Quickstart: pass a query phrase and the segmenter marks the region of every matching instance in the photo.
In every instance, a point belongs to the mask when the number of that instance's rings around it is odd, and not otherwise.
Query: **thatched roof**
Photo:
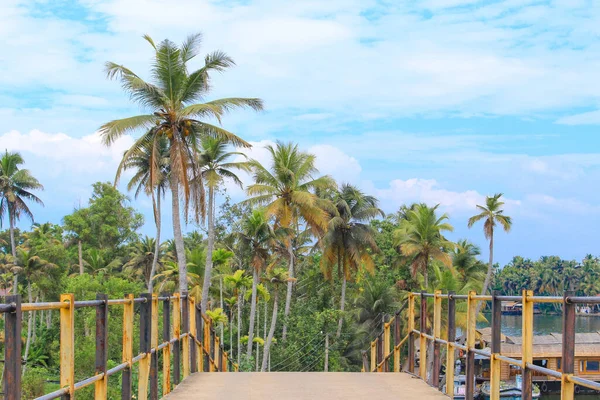
[[[533,357],[538,358],[553,358],[562,356],[562,334],[558,333],[554,333],[547,335],[538,335],[534,336],[533,351]],[[591,333],[576,333],[575,338],[575,356],[579,357],[600,356],[600,332],[593,332]],[[520,357],[522,353],[521,349],[522,337],[510,336],[501,346],[501,354],[510,357]]]

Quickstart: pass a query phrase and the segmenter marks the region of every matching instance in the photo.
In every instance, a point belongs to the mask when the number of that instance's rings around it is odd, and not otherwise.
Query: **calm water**
[[[540,335],[562,332],[562,316],[534,315],[534,335]],[[511,336],[521,336],[522,328],[522,320],[521,316],[503,315],[501,332],[506,335]],[[600,317],[586,317],[576,316],[576,333],[584,333],[600,331]],[[600,396],[596,395],[580,395],[575,398],[583,400],[600,400]],[[491,322],[491,314],[484,314],[489,322],[481,322],[476,325],[479,327],[487,327]],[[560,395],[545,395],[540,398],[544,400],[560,400]]]

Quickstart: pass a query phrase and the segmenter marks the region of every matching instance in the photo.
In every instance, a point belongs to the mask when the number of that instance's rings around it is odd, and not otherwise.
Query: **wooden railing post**
[[[150,370],[150,400],[158,400],[158,324],[158,298],[157,294],[152,294],[151,315],[151,336],[150,345],[153,350],[151,355]]]
[[[213,342],[214,352],[213,358],[215,365],[216,371],[218,372],[222,372],[221,358],[220,349],[221,351],[220,344],[220,340],[218,336],[217,337],[216,332],[212,326],[211,327],[211,333],[213,338]]]
[[[188,311],[189,315],[189,329],[188,329],[190,336],[189,340],[190,358],[190,372],[194,373],[198,371],[197,353],[196,348],[196,342],[195,344],[197,334],[196,327],[196,320],[195,303],[194,299],[190,296],[188,296],[188,301],[189,307]]]
[[[395,313],[394,324],[394,372],[401,372],[400,353],[400,347],[399,345],[401,341],[401,325],[399,312]]]
[[[182,323],[182,329],[183,333],[188,333],[182,339],[181,345],[182,347],[183,369],[183,376],[184,380],[188,375],[189,377],[191,360],[190,357],[190,343],[189,336],[190,328],[189,311],[188,292],[182,292],[181,303],[182,311],[182,315],[181,319]]]
[[[21,295],[11,295],[6,297],[6,303],[11,303],[15,305],[15,310],[5,314],[5,331],[4,340],[5,350],[4,377],[3,382],[4,398],[7,400],[21,400],[21,369],[22,339],[21,335],[22,327]]]
[[[369,364],[368,355],[366,350],[362,350],[364,351],[361,351],[362,357],[362,372],[369,372]]]
[[[64,307],[60,309],[60,384],[62,388],[68,387],[69,391],[63,398],[69,399],[74,397],[74,347],[74,294],[60,294],[60,302],[67,303],[69,307]]]
[[[203,344],[202,346],[203,340],[203,320],[200,305],[196,304],[194,308],[195,319],[196,331],[196,349],[198,356],[197,360],[198,364],[197,369],[198,372],[205,372],[204,367],[204,359]]]
[[[563,298],[563,310],[562,343],[562,355],[561,366],[562,370],[561,387],[561,400],[574,400],[574,395],[575,385],[569,378],[574,375],[575,357],[575,322],[576,310],[575,305],[569,301],[569,297],[574,295],[574,292],[570,291],[565,291]]]
[[[431,380],[430,384],[437,389],[439,386],[440,357],[440,345],[437,341],[441,336],[441,309],[442,305],[441,290],[436,290],[434,294],[434,308],[433,331],[434,342],[433,345],[434,349],[433,356],[433,370],[431,373]]]
[[[383,358],[385,361],[383,367],[383,371],[385,372],[389,372],[389,365],[390,345],[391,323],[391,321],[387,321],[389,322],[384,322],[383,343]]]
[[[379,336],[377,342],[377,372],[382,372],[384,371],[382,363],[384,358],[384,335],[383,331],[382,331]]]
[[[470,291],[468,295],[467,333],[467,337],[466,344],[467,348],[466,357],[466,400],[473,400],[475,388],[475,365],[474,361],[475,353],[470,349],[474,348],[476,340],[476,329],[477,307],[477,300],[473,297],[477,295],[474,291]]]
[[[133,347],[133,331],[134,309],[134,298],[133,293],[125,296],[126,301],[123,305],[123,334],[122,338],[123,342],[122,353],[122,361],[128,363],[128,366],[122,371],[122,385],[121,394],[122,400],[130,400],[132,397],[132,369]]]
[[[455,300],[453,296],[455,293],[451,290],[448,295],[447,342],[448,340],[446,359],[446,394],[453,399],[454,395],[454,387],[455,365],[455,347],[454,343],[456,338],[455,309]]]
[[[139,354],[144,354],[143,358],[139,362],[138,385],[138,399],[146,400],[148,397],[148,386],[150,371],[150,359],[152,320],[152,295],[148,293],[143,293],[140,297],[146,300],[140,304],[140,320],[139,343]]]
[[[181,375],[180,371],[181,367],[181,303],[181,297],[179,293],[175,293],[173,296],[174,300],[172,305],[173,307],[173,335],[176,340],[173,346],[174,346],[173,353],[174,353],[173,362],[173,378],[172,380],[174,385],[178,385],[181,380]]]
[[[377,343],[378,339],[376,338],[375,340],[371,342],[370,361],[370,368],[369,372],[376,372],[377,362]]]
[[[497,291],[493,291],[492,298],[492,322],[491,360],[490,395],[490,400],[500,400],[500,388],[501,366],[501,361],[495,357],[501,353],[501,300],[497,299],[498,293]]]
[[[163,396],[171,392],[171,383],[170,379],[171,371],[171,345],[166,345],[163,349],[163,385],[162,394]],[[160,295],[167,298],[163,302],[163,343],[168,343],[171,338],[171,316],[170,297],[168,293],[164,293]]]
[[[532,400],[532,371],[525,365],[528,363],[533,363],[533,301],[528,298],[533,296],[533,291],[527,290],[523,290],[522,309],[522,378],[522,400]]]
[[[212,354],[211,345],[210,321],[210,320],[205,320],[203,316],[203,340],[205,356],[205,363],[204,368],[205,372],[213,372],[213,367],[211,361]]]
[[[421,379],[425,381],[427,380],[427,340],[425,336],[427,327],[427,300],[425,296],[425,292],[422,291],[420,296],[421,300],[420,309],[420,354],[419,358],[420,374]]]
[[[413,332],[415,328],[415,316],[414,297],[413,293],[409,293],[408,298],[408,372],[414,374],[415,360],[415,336]]]
[[[212,320],[210,320],[209,329],[210,327],[210,344],[212,353],[211,354],[212,359],[211,368],[211,372],[219,372],[217,358],[219,351],[216,345],[217,342],[216,339],[215,329],[214,331]]]
[[[107,389],[108,377],[106,374],[107,370],[108,348],[108,331],[107,327],[108,309],[108,297],[104,294],[97,294],[96,299],[104,302],[96,307],[96,341],[95,364],[95,371],[96,375],[102,374],[103,378],[95,382],[95,400],[107,400]]]

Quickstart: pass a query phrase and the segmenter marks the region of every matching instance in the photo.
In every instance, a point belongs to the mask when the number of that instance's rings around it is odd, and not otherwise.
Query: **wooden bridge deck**
[[[224,399],[247,400],[260,400],[275,399],[279,400],[320,399],[334,400],[339,399],[365,399],[378,400],[389,399],[448,400],[448,397],[432,388],[422,381],[405,373],[338,373],[304,372],[276,372],[272,373],[199,373],[189,376],[170,394],[163,398],[171,400]]]

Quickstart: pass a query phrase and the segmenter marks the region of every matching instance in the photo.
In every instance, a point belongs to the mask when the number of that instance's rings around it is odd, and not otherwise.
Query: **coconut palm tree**
[[[236,169],[241,170],[248,170],[248,162],[233,162],[228,160],[235,156],[246,157],[243,153],[237,152],[228,152],[229,145],[226,141],[219,138],[209,137],[202,138],[202,151],[198,157],[198,163],[201,169],[201,177],[208,189],[208,235],[206,259],[206,266],[202,290],[203,290],[203,295],[201,307],[205,312],[212,275],[213,259],[212,261],[215,237],[215,228],[214,224],[215,212],[215,200],[216,190],[224,179],[230,179],[243,189],[243,184],[236,174],[232,170]]]
[[[479,260],[477,258],[481,253],[478,246],[464,239],[457,241],[452,257],[452,262],[453,266],[462,277],[465,283],[468,279],[474,279],[480,281],[484,279],[487,270],[487,266]]]
[[[254,343],[256,343],[256,371],[258,372],[259,368],[258,364],[259,356],[259,344],[264,347],[264,339],[259,337],[260,333],[260,309],[259,305],[261,300],[265,301],[265,306],[270,299],[270,294],[267,288],[262,284],[258,284],[254,291],[256,294],[256,335],[253,340]],[[244,298],[247,301],[251,299],[253,293],[254,285],[253,289],[247,290]],[[267,316],[265,307],[265,326],[266,328],[266,320]],[[264,329],[263,334],[266,335],[266,329]],[[257,339],[261,339],[258,342]],[[248,356],[252,355],[250,353]]]
[[[493,266],[494,238],[494,229],[499,223],[505,232],[509,232],[512,225],[512,217],[504,215],[503,207],[505,203],[501,201],[502,193],[498,193],[493,196],[486,196],[486,206],[477,205],[477,208],[482,212],[468,219],[468,227],[470,228],[476,223],[484,219],[484,235],[489,241],[489,256],[488,269],[482,290],[482,294],[486,294],[492,278]]]
[[[263,209],[254,209],[252,213],[243,220],[241,226],[240,239],[243,245],[250,249],[251,255],[252,276],[251,305],[247,350],[247,355],[251,356],[254,333],[254,327],[257,302],[257,287],[259,283],[259,276],[266,266],[269,255],[269,248],[274,239],[275,235],[273,229],[269,223],[269,219]]]
[[[153,291],[153,280],[160,255],[160,246],[156,246],[156,239],[144,235],[144,237],[130,246],[130,251],[129,255],[130,259],[123,267],[124,272],[129,272],[133,275],[142,277],[149,293]],[[159,253],[156,252],[158,248]]]
[[[265,146],[271,157],[270,169],[265,167],[255,160],[249,162],[253,172],[254,183],[247,188],[247,194],[252,197],[246,201],[252,204],[265,206],[267,215],[275,217],[275,229],[282,228],[292,231],[298,231],[298,226],[302,223],[306,223],[316,232],[324,232],[327,222],[327,214],[322,208],[320,199],[314,194],[314,190],[323,190],[328,187],[334,187],[334,181],[328,176],[315,177],[318,173],[315,164],[315,156],[301,151],[296,144],[284,143],[278,141],[275,146]],[[288,267],[288,274],[291,279],[294,275],[294,254],[292,241],[288,239],[287,243],[289,260]],[[290,279],[287,289],[284,316],[288,316],[290,311],[293,283]],[[287,326],[284,322],[282,339],[286,339]]]
[[[9,225],[11,248],[13,259],[17,258],[14,230],[16,222],[24,215],[34,222],[34,217],[26,202],[28,201],[42,205],[42,200],[32,193],[33,190],[43,190],[43,187],[36,178],[32,176],[29,170],[19,168],[25,162],[20,153],[6,150],[0,159],[0,226],[6,214],[9,221]],[[13,293],[17,295],[18,285],[18,274],[14,274]]]
[[[169,154],[168,141],[164,136],[157,140],[156,145],[150,142],[146,143],[140,147],[138,151],[128,157],[124,157],[117,170],[115,181],[115,186],[117,185],[123,171],[132,169],[136,172],[127,185],[128,190],[135,190],[135,199],[143,192],[152,198],[154,220],[156,227],[156,236],[154,242],[155,247],[153,252],[153,257],[148,279],[146,281],[149,293],[153,291],[153,278],[157,270],[159,260],[161,241],[160,243],[161,231],[161,200],[167,189],[168,184],[169,162]],[[155,161],[157,165],[155,170],[153,164]]]
[[[374,239],[376,233],[371,226],[365,223],[374,218],[385,215],[383,211],[378,208],[378,200],[374,197],[365,194],[356,187],[349,184],[343,184],[339,190],[334,193],[332,200],[334,205],[327,231],[321,241],[323,249],[323,255],[321,261],[321,266],[326,278],[331,279],[333,275],[333,271],[337,266],[337,272],[342,281],[340,304],[342,315],[339,320],[336,337],[340,337],[343,321],[343,314],[345,306],[347,279],[352,279],[362,266],[372,273],[374,272],[374,263],[370,253],[379,251]]]
[[[445,222],[448,218],[447,214],[438,217],[436,213],[438,206],[430,207],[424,204],[418,204],[406,211],[406,219],[400,221],[400,226],[394,233],[394,245],[399,246],[402,254],[410,259],[413,277],[416,277],[418,271],[422,273],[424,280],[424,288],[429,287],[428,274],[429,267],[432,260],[436,260],[440,261],[448,267],[452,267],[452,259],[449,253],[454,248],[454,244],[446,239],[442,232],[453,231],[453,227],[449,223]]]
[[[288,272],[283,268],[273,268],[269,273],[267,278],[272,286],[271,291],[273,294],[273,311],[268,336],[264,348],[261,368],[261,372],[266,372],[267,367],[270,356],[270,349],[274,339],[274,335],[276,327],[278,307],[279,291],[279,286],[295,279],[288,276]]]
[[[183,199],[186,219],[188,214],[188,207],[192,205],[195,219],[204,215],[204,196],[200,167],[196,159],[201,139],[207,136],[218,137],[237,146],[250,146],[247,142],[221,127],[206,122],[207,117],[220,121],[226,112],[239,107],[261,110],[263,106],[259,98],[224,98],[201,103],[196,102],[206,98],[210,91],[210,73],[223,71],[234,65],[234,61],[224,53],[219,51],[208,54],[202,67],[192,72],[188,71],[188,63],[198,55],[200,48],[201,34],[190,35],[180,46],[167,39],[157,44],[148,35],[143,36],[155,52],[151,72],[154,81],[147,82],[128,68],[112,62],[106,63],[107,78],[120,80],[124,90],[133,100],[148,111],[147,113],[108,122],[100,127],[99,131],[104,145],[109,145],[124,134],[137,131],[144,132],[124,156],[125,160],[138,154],[142,148],[151,144],[153,151],[150,174],[152,183],[156,183],[159,162],[156,158],[158,144],[165,136],[168,140],[169,154],[169,180],[172,197],[173,230],[179,269],[179,291],[187,291],[187,269],[180,217],[180,203]]]
[[[233,297],[228,297],[224,298],[224,303],[228,306],[229,316],[229,337],[230,349],[229,354],[233,355],[233,323],[234,319],[233,310],[236,305],[239,299],[235,296],[231,296]]]
[[[234,290],[234,295],[237,299],[237,361],[239,366],[241,355],[241,344],[240,340],[242,309],[241,311],[242,302],[242,298],[246,288],[250,287],[252,284],[252,278],[246,275],[244,270],[237,270],[234,274],[224,277],[224,283]]]
[[[234,253],[228,250],[219,248],[213,252],[212,260],[213,266],[217,273],[213,278],[218,278],[219,282],[219,304],[220,308],[224,308],[223,297],[223,277],[226,275],[231,274],[231,261],[234,256]],[[221,337],[224,337],[224,327],[222,323],[220,326]]]

